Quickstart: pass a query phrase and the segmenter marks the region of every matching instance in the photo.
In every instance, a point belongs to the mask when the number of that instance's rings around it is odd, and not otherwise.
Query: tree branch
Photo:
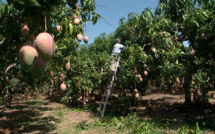
[[[109,26],[113,27],[114,26],[109,23],[107,21],[104,17],[101,17]]]
[[[99,5],[96,4],[96,6],[105,8],[110,9],[108,7]]]
[[[143,44],[143,51],[146,45],[151,45],[151,43],[146,43],[148,44]]]
[[[1,95],[3,90],[5,89],[7,81],[6,83],[7,80],[6,77],[7,72],[12,68],[18,65],[16,63],[12,63],[14,64],[11,64],[5,68],[3,73],[3,77],[0,77],[0,95]]]
[[[8,66],[6,68],[4,72],[4,76],[6,79],[6,75],[9,70],[14,67],[18,65],[15,63],[13,63]]]
[[[2,45],[6,38],[5,36],[0,42],[0,45]]]

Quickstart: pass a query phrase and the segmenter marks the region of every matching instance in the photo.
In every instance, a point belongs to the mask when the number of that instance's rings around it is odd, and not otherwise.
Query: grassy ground
[[[87,107],[78,108],[73,106],[68,107],[61,103],[57,103],[57,102],[44,96],[40,96],[36,99],[17,101],[13,102],[10,107],[5,107],[3,99],[0,102],[0,133],[4,133],[9,134],[14,133],[39,133],[62,134],[101,134],[105,133],[112,134],[118,133],[122,134],[135,133],[160,134],[164,133],[177,134],[181,134],[185,133],[189,134],[193,133],[194,134],[200,133],[211,134],[215,133],[214,109],[208,113],[203,113],[201,111],[189,111],[189,115],[187,112],[181,105],[176,105],[176,101],[180,101],[179,96],[168,96],[160,94],[157,94],[153,97],[148,95],[143,98],[141,104],[142,105],[136,105],[133,112],[127,111],[122,111],[123,107],[119,107],[116,111],[112,111],[114,107],[109,105],[104,118],[100,118],[94,115],[98,105],[90,105]],[[165,101],[169,102],[164,105]]]

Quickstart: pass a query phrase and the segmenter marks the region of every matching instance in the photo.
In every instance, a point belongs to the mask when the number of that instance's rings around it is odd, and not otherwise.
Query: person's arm
[[[121,51],[123,49],[127,49],[129,47],[122,45],[121,47]]]

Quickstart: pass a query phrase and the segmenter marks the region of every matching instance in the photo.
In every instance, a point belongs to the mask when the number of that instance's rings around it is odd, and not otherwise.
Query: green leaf
[[[199,23],[195,20],[194,19],[190,21],[192,22],[198,27],[199,27]]]
[[[67,48],[66,44],[65,46],[57,48],[59,49],[57,50],[62,50],[67,49]]]
[[[55,34],[58,34],[58,32],[56,28],[52,26],[52,24],[48,19],[47,22],[47,32],[57,35]]]
[[[93,19],[92,17],[93,24],[94,26],[97,22],[97,14],[94,14]]]
[[[207,12],[206,11],[202,11],[202,13],[207,19],[208,17]]]
[[[62,4],[63,1],[61,0],[43,0],[45,4],[46,3],[48,5],[60,6],[58,5]]]
[[[61,35],[60,33],[60,38],[63,38],[65,35],[67,28],[66,24],[64,22],[62,25]]]
[[[70,22],[69,25],[69,31],[71,35],[73,32],[73,26]]]
[[[25,6],[32,6],[37,7],[41,7],[41,5],[36,1],[38,0],[15,0],[12,2],[18,3]]]

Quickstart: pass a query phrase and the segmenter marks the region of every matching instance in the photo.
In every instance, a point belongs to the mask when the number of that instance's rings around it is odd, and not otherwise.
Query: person
[[[125,46],[121,44],[121,40],[117,38],[115,41],[116,43],[113,48],[112,52],[112,56],[117,54],[121,53],[121,51]]]
[[[119,54],[120,54],[122,49],[126,47],[125,46],[121,44],[121,40],[117,38],[115,41],[116,43],[113,48],[111,56],[111,64],[108,74],[110,77],[117,68],[117,63],[120,57],[119,58]]]

